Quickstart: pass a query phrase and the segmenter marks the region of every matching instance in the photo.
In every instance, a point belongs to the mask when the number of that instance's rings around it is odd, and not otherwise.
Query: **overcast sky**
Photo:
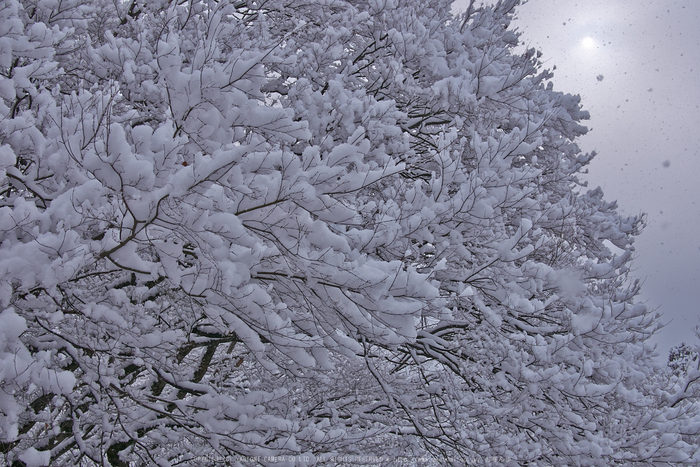
[[[592,114],[587,124],[592,130],[578,143],[585,152],[596,150],[599,154],[589,168],[589,187],[602,186],[607,200],[617,200],[622,214],[648,213],[647,227],[636,243],[635,276],[643,280],[642,298],[650,307],[659,309],[668,324],[654,340],[659,344],[660,357],[665,359],[669,348],[679,342],[696,343],[694,329],[700,322],[700,132],[700,1],[696,0],[531,0],[518,8],[517,19],[512,26],[522,31],[521,41],[542,51],[546,68],[557,67],[553,81],[556,90],[582,95],[584,107]],[[456,8],[464,9],[469,0],[457,0]]]

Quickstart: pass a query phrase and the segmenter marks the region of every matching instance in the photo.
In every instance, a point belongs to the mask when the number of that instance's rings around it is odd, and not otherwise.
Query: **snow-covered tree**
[[[668,361],[668,366],[675,375],[687,374],[693,367],[698,365],[699,356],[698,351],[684,342],[670,349]]]
[[[634,239],[644,218],[620,216],[599,189],[587,190],[577,177],[595,154],[582,154],[575,142],[586,130],[579,97],[555,91],[534,50],[516,54],[519,34],[508,27],[518,0],[508,0],[453,16],[447,0],[127,1],[89,0],[36,1],[0,0],[0,388],[0,448],[8,465],[217,465],[243,462],[276,465],[343,464],[333,455],[374,455],[390,466],[397,456],[421,456],[456,465],[489,462],[514,465],[623,465],[698,461],[698,418],[692,385],[666,381],[647,340],[658,327],[658,317],[634,300],[640,285],[627,279]]]

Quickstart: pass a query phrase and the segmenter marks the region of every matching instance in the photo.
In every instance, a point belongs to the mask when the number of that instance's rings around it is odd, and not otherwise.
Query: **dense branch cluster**
[[[698,462],[697,368],[671,374],[658,366],[648,339],[658,327],[658,316],[635,300],[640,284],[627,278],[635,237],[643,227],[644,217],[622,217],[599,189],[587,190],[577,177],[595,154],[583,154],[574,141],[586,131],[579,97],[555,91],[534,50],[515,52],[520,35],[508,27],[518,0],[506,0],[453,16],[448,0],[249,0],[61,1],[0,0],[0,449],[7,465],[219,465],[239,459],[273,465],[299,465],[332,464],[335,455],[373,455],[390,466],[398,455],[457,465],[494,461],[508,465],[619,465]]]

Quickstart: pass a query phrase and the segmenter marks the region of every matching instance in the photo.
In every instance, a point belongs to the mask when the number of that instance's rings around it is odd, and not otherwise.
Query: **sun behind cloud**
[[[596,47],[597,43],[592,37],[588,36],[587,36],[582,39],[580,43],[583,48],[588,49],[592,49]]]

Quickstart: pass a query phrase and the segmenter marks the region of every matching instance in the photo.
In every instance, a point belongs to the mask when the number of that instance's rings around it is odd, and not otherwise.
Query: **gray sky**
[[[593,129],[578,143],[585,152],[595,150],[600,154],[589,167],[589,188],[602,186],[607,200],[617,200],[622,214],[648,213],[647,227],[636,243],[635,276],[643,280],[642,298],[652,308],[658,308],[669,323],[654,340],[659,346],[660,358],[665,359],[669,348],[679,342],[695,343],[700,306],[700,0],[531,0],[520,7],[513,26],[525,33],[520,38],[529,46],[542,50],[546,68],[557,67],[553,80],[556,90],[582,95],[584,108],[592,114],[586,125]],[[455,7],[463,10],[469,0],[457,0]]]

